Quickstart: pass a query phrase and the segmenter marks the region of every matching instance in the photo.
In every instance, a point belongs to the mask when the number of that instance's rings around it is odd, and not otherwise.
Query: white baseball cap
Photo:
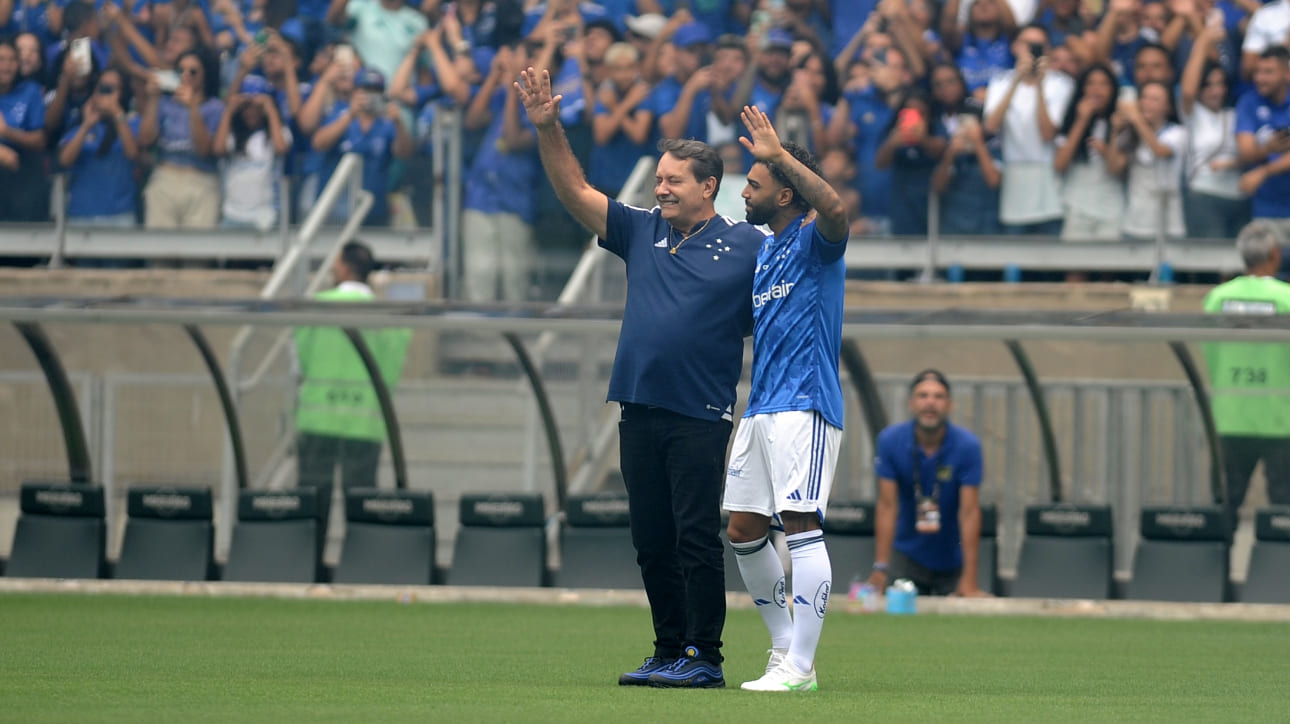
[[[637,34],[650,39],[656,39],[668,22],[666,17],[660,14],[649,13],[636,16],[626,16],[624,21],[628,29]]]

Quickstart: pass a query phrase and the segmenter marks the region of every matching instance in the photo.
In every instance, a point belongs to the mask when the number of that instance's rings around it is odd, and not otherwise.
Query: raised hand
[[[739,141],[757,160],[766,161],[774,161],[778,159],[784,150],[779,138],[769,118],[758,108],[754,106],[745,106],[741,112],[740,116],[751,138],[740,136]]]
[[[559,95],[552,96],[550,75],[547,70],[537,71],[531,66],[521,71],[519,81],[513,84],[529,118],[535,127],[549,127],[555,125],[559,117],[559,106],[563,96]]]

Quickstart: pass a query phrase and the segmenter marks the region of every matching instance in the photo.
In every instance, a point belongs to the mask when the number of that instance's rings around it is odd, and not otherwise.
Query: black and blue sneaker
[[[649,685],[653,687],[672,688],[723,688],[725,684],[721,663],[699,658],[699,650],[693,646],[687,646],[681,658],[677,659],[668,666],[651,674],[648,678]]]
[[[677,659],[654,656],[645,659],[643,664],[637,669],[621,675],[618,682],[620,686],[649,686],[649,676],[668,667]]]

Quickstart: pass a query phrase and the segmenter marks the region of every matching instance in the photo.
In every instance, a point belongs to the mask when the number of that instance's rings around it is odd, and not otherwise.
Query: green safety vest
[[[301,327],[295,329],[294,334],[302,378],[296,413],[297,431],[329,436],[376,441],[386,440],[386,431],[379,403],[362,360],[341,329],[333,327]],[[400,377],[411,335],[410,329],[383,328],[361,332],[387,386],[393,391]],[[372,301],[371,289],[352,286],[319,292],[315,297],[319,300],[349,303]]]
[[[1290,344],[1222,342],[1202,344],[1210,375],[1214,424],[1222,435],[1259,437],[1290,437]],[[1290,285],[1269,277],[1241,276],[1217,287],[1204,298],[1204,310],[1208,313],[1261,315],[1290,313]]]

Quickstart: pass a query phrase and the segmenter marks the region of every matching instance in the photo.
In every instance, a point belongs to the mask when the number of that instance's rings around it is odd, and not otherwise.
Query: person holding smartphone
[[[150,228],[212,228],[218,223],[221,193],[212,140],[224,110],[223,102],[219,98],[218,66],[214,58],[205,52],[193,50],[181,55],[176,66],[180,79],[175,92],[163,95],[159,78],[150,79],[146,88],[139,136],[142,147],[158,149],[158,162],[145,188],[145,227]]]
[[[59,144],[57,157],[60,166],[67,170],[68,198],[66,213],[69,226],[99,226],[130,228],[136,225],[135,208],[138,189],[133,166],[139,155],[138,133],[141,119],[127,114],[130,96],[129,89],[120,71],[110,67],[99,75],[92,94],[85,102],[79,114],[80,122],[65,133]]]
[[[280,115],[270,82],[258,76],[248,76],[241,82],[238,93],[230,95],[213,141],[214,154],[222,159],[221,168],[223,183],[222,226],[267,231],[277,222],[279,212],[278,183],[283,173],[283,161],[291,146],[291,134]]]
[[[353,152],[363,156],[362,188],[373,195],[373,204],[364,221],[365,225],[385,225],[389,224],[388,185],[388,171],[392,160],[408,158],[413,150],[413,141],[402,119],[401,109],[385,95],[385,78],[375,69],[365,68],[358,75],[347,106],[334,112],[313,135],[313,148],[326,154],[319,182],[319,188],[325,187],[343,154]],[[343,210],[346,204],[338,202],[336,209]]]
[[[920,90],[911,90],[902,98],[875,157],[875,164],[878,169],[892,168],[892,183],[890,205],[891,232],[899,236],[920,236],[928,234],[928,195],[931,184],[931,174],[945,152],[947,145],[947,135],[938,118],[933,116],[930,99]]]
[[[1064,114],[1074,85],[1066,74],[1049,70],[1047,31],[1041,26],[1033,24],[1021,29],[1013,43],[1012,50],[1017,59],[1015,68],[991,79],[986,95],[984,125],[987,133],[1001,135],[1004,166],[1000,195],[1000,220],[1008,233],[1055,236],[1061,231],[1063,212],[1061,189],[1054,163],[1058,125]]]
[[[0,190],[0,221],[39,221],[48,219],[48,184],[44,174],[43,151],[45,146],[44,115],[45,107],[42,90],[36,82],[19,79],[18,50],[11,39],[0,39]]]

